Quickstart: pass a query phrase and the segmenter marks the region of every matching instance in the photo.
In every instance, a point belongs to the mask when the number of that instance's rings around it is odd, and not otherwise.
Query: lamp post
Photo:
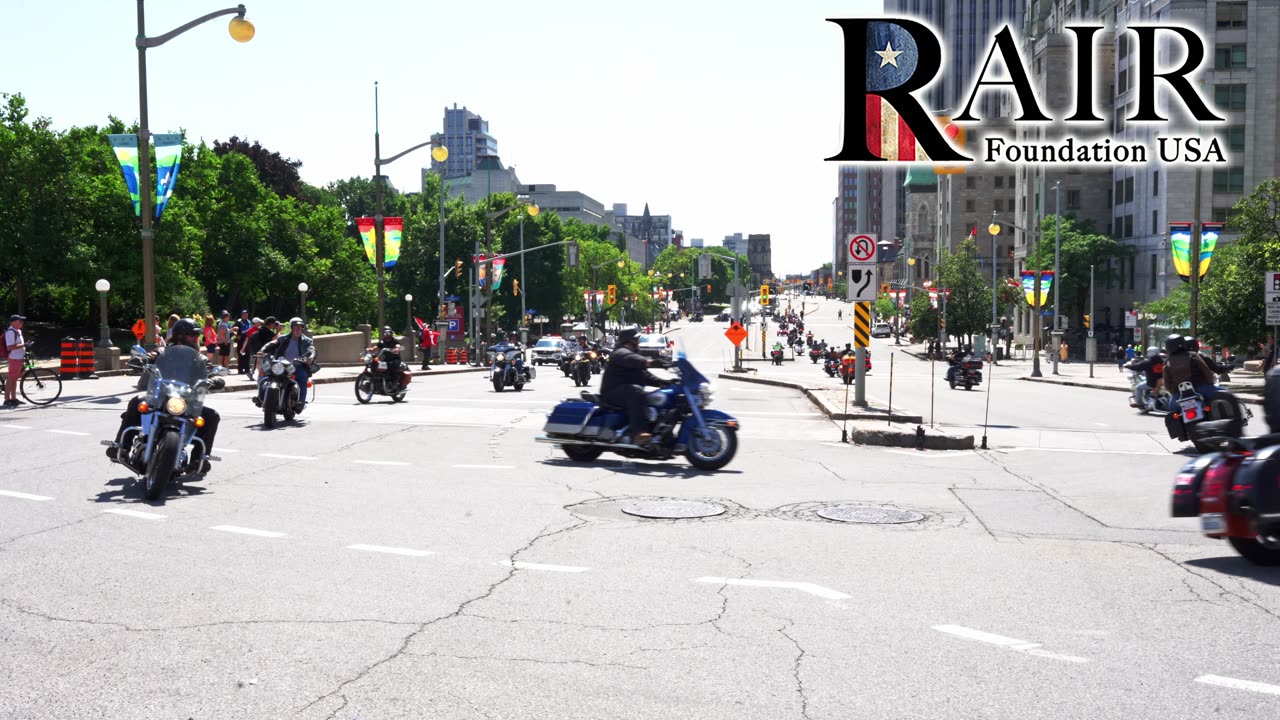
[[[513,210],[524,207],[529,215],[536,216],[540,210],[525,196],[521,196],[525,198],[518,204],[500,210],[488,212],[486,216],[485,242],[486,246],[486,253],[491,256],[497,256],[492,251],[492,221],[500,218]],[[492,307],[490,307],[486,319],[486,337],[492,333]],[[491,301],[494,284],[491,277],[484,289]],[[477,283],[479,279],[479,267],[477,267],[476,275]],[[523,237],[523,223],[521,229],[521,240]],[[478,257],[479,253],[477,246],[476,254]],[[475,322],[478,326],[478,315]]]
[[[1059,293],[1063,280],[1060,263],[1060,199],[1061,181],[1055,183],[1055,260],[1054,267],[1056,276],[1053,287],[1054,304],[1053,313],[1053,323],[1051,337],[1057,336],[1061,337],[1059,327]],[[1060,352],[1058,347],[1053,347],[1053,374],[1059,375],[1059,362]]]
[[[609,260],[592,266],[592,300],[594,303],[594,293],[598,290],[597,277],[597,270],[616,261]],[[588,303],[588,325],[592,325],[594,320],[594,314],[590,314],[590,305],[593,303]],[[616,264],[619,269],[625,267],[625,260],[617,260]]]
[[[1042,333],[1041,322],[1041,308],[1043,301],[1041,294],[1042,271],[1039,267],[1040,245],[1041,233],[1037,232],[1035,236],[1036,245],[1033,254],[1037,261],[1034,279],[1033,298],[1033,366],[1031,377],[1043,377],[1040,365],[1041,337]],[[1029,234],[1027,230],[1018,225],[1005,221],[993,222],[992,225],[1006,224],[1015,229],[1021,231],[1025,234]]]
[[[412,318],[412,307],[413,295],[407,293],[404,297],[406,304],[406,323],[404,333],[406,347],[404,351],[405,357],[411,363],[414,359],[414,350],[415,344],[411,340],[414,336]]]
[[[997,213],[993,212],[992,221],[988,228],[991,237],[992,259],[992,313],[991,332],[992,348],[991,352],[992,364],[996,364],[997,349],[998,345],[996,331],[998,324],[998,291],[997,268],[997,248],[996,243],[997,237],[1000,233],[1000,226],[995,220]]]
[[[147,328],[144,341],[147,347],[154,347],[156,342],[155,329],[151,320],[155,315],[155,295],[152,203],[150,183],[150,140],[146,54],[147,49],[160,46],[187,31],[218,17],[234,14],[228,28],[231,38],[243,44],[253,38],[255,31],[253,24],[245,18],[246,9],[243,4],[209,13],[162,35],[146,37],[144,0],[137,0],[137,34],[135,43],[138,53],[139,99],[140,105],[138,136],[139,153],[138,162],[138,184],[140,224],[140,238],[142,243],[144,310]]]
[[[375,82],[375,174],[374,178],[375,190],[375,268],[377,284],[378,302],[377,324],[379,328],[385,327],[385,305],[386,297],[384,279],[385,257],[385,236],[383,210],[383,177],[380,168],[416,150],[431,145],[444,150],[443,157],[447,159],[447,150],[440,144],[442,140],[435,138],[413,146],[388,158],[381,157],[378,100],[378,83]],[[441,214],[441,262],[443,266],[443,207],[442,203]],[[434,148],[431,156],[436,157]],[[442,178],[442,199],[443,197],[443,176]]]
[[[99,279],[95,284],[95,288],[100,296],[100,339],[98,343],[100,347],[110,347],[111,345],[109,334],[107,300],[107,294],[111,287],[110,282],[106,279]]]
[[[525,288],[520,292],[521,310],[521,314],[522,322],[526,315],[526,296],[529,286],[525,272],[524,243],[524,225],[526,214],[520,214],[519,236],[521,256],[520,257],[521,266],[520,278],[521,282],[525,283]],[[536,217],[540,211],[539,207],[535,204],[529,204],[527,211],[527,215]]]
[[[306,316],[306,295],[309,290],[309,285],[305,282],[300,282],[297,287],[300,294],[300,317],[303,321],[305,323],[307,319]]]
[[[445,314],[445,292],[443,280],[445,273],[445,210],[447,199],[445,183],[445,162],[449,156],[449,152],[446,146],[439,144],[431,149],[431,158],[440,164],[440,193],[438,213],[439,217],[439,275],[441,279],[438,291],[438,317],[443,318]]]

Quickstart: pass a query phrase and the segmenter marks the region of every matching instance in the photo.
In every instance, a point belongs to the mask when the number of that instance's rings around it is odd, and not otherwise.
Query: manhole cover
[[[684,501],[646,501],[624,505],[621,509],[623,513],[635,516],[658,519],[687,519],[711,517],[720,515],[726,512],[726,508],[716,504],[702,502]]]
[[[829,520],[852,523],[885,524],[896,524],[916,522],[923,520],[925,516],[918,512],[886,507],[877,507],[843,505],[822,507],[815,512],[821,517]]]

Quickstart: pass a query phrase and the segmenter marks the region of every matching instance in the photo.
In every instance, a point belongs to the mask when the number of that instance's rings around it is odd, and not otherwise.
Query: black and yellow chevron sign
[[[854,331],[855,337],[854,346],[860,348],[869,348],[871,317],[871,303],[867,302],[855,302],[854,323]]]

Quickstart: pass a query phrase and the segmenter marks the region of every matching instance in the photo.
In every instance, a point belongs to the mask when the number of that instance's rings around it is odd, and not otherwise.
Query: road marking
[[[525,562],[498,561],[497,565],[519,569],[538,570],[554,572],[575,573],[587,572],[591,568],[576,566],[531,563]]]
[[[1275,695],[1280,695],[1280,686],[1214,675],[1204,675],[1195,679],[1196,682],[1236,689]]]
[[[757,580],[734,578],[710,577],[697,578],[697,582],[755,587],[794,589],[826,599],[837,600],[850,599],[852,596],[814,584],[805,582],[796,582]]]
[[[316,457],[301,456],[267,453],[260,453],[258,456],[279,459],[296,460],[311,461],[316,460]]]
[[[372,545],[356,544],[358,545],[347,546],[347,549],[384,553],[398,555],[418,557],[432,556],[435,552],[403,548]]]
[[[87,436],[90,434],[83,432],[73,431],[54,429],[46,429],[45,432],[68,435],[77,436]]]
[[[1098,422],[1093,423],[1098,426],[1105,427],[1111,427],[1111,425],[1104,423]]]
[[[408,462],[392,461],[364,460],[354,460],[353,463],[358,464],[372,465],[391,466],[407,466],[412,464]]]
[[[1031,655],[1076,663],[1088,663],[1089,659],[1080,657],[1061,655],[1038,649],[1041,645],[960,626],[952,625],[942,625],[931,628],[941,632],[976,641],[995,645]]]
[[[1081,453],[1094,454],[1119,454],[1126,455],[1167,456],[1171,455],[1172,451],[1163,452],[1153,451],[1135,451],[1091,449],[1057,448],[1031,447],[1014,447],[1012,448],[993,448],[994,452],[1032,452],[1036,451],[1049,452]]]
[[[818,417],[825,418],[826,415],[819,413],[805,413],[783,412],[755,411],[736,411],[733,414],[737,415],[750,416],[785,417]]]
[[[484,469],[507,470],[515,469],[515,466],[505,465],[481,465],[460,464],[456,465],[452,465],[451,468],[458,469]]]
[[[12,491],[0,490],[0,495],[22,499],[38,501],[47,501],[54,500],[55,498],[47,496],[36,495]]]
[[[8,428],[18,430],[28,430],[33,429],[29,426],[17,425],[4,424],[6,425],[0,425],[0,427]]]
[[[159,514],[123,509],[109,509],[102,512],[151,520],[161,520],[166,518],[167,516]]]
[[[882,451],[886,453],[911,456],[916,457],[943,458],[974,457],[970,451],[921,451],[901,450],[887,449]]]
[[[278,532],[259,530],[235,526],[225,525],[211,527],[210,529],[220,531],[249,535],[254,536],[272,538],[285,537],[287,534]]]

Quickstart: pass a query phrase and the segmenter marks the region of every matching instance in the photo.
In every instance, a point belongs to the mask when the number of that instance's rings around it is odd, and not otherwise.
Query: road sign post
[[[877,279],[877,267],[874,263],[866,262],[852,262],[847,269],[847,300],[854,302],[874,302],[879,286]]]
[[[866,407],[867,404],[865,389],[865,373],[867,350],[869,346],[870,334],[871,302],[856,302],[854,308],[855,364],[854,372],[855,384],[855,405]]]

